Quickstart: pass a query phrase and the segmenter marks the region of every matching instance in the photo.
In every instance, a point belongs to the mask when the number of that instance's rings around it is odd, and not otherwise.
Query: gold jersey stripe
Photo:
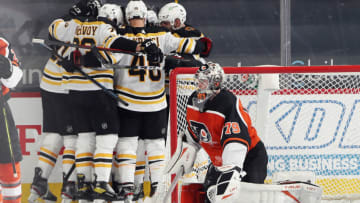
[[[56,81],[50,80],[44,77],[42,77],[42,81],[51,85],[60,86],[61,86],[62,82],[63,81]]]
[[[114,88],[116,88],[116,90],[123,91],[136,95],[143,96],[153,96],[161,94],[163,91],[164,93],[165,88],[164,87],[159,90],[152,92],[141,92],[130,89],[125,87],[119,86],[118,85]]]
[[[129,37],[151,37],[160,36],[165,34],[168,32],[158,32],[156,33],[145,33],[147,34],[139,33],[135,34],[131,33],[125,33],[124,36]]]
[[[164,102],[166,99],[166,95],[163,96],[159,99],[155,101],[141,101],[130,99],[126,97],[122,96],[120,96],[118,97],[125,101],[130,103],[137,104],[143,104],[147,105],[152,104],[156,104]]]
[[[104,153],[97,153],[99,154],[95,154],[94,158],[100,158],[98,157],[102,158],[106,157],[107,158],[111,158],[114,156],[112,154]]]
[[[79,153],[81,154],[77,154],[76,157],[77,158],[90,157],[94,156],[93,155],[92,153]]]

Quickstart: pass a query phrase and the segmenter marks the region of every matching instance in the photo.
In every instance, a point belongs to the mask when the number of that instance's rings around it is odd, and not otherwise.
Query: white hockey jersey
[[[119,97],[128,103],[128,106],[118,103],[121,108],[139,112],[152,112],[161,110],[167,107],[165,89],[165,74],[164,70],[124,69],[117,69],[115,72],[115,90]],[[126,38],[134,40],[138,42],[142,42],[148,39],[154,40],[164,54],[168,54],[174,51],[182,53],[193,53],[197,42],[193,39],[183,38],[178,38],[172,35],[171,33],[164,29],[155,27],[139,28],[133,28],[128,26],[119,30],[118,29],[119,34]],[[150,66],[146,55],[138,56],[134,56],[123,54],[119,54],[122,55],[118,64],[130,66]],[[160,63],[160,67],[164,67],[164,63]]]
[[[86,45],[90,46],[94,44],[97,46],[102,46],[107,48],[111,47],[111,43],[107,43],[110,39],[118,37],[116,31],[111,25],[102,21],[94,20],[96,19],[83,22],[77,19],[72,19],[68,21],[64,21],[63,19],[57,19],[50,25],[49,30],[50,35],[55,39],[64,42],[82,45]],[[113,79],[114,71],[111,69],[106,69],[102,68],[100,61],[95,59],[90,61],[86,61],[87,65],[82,66],[82,70],[105,87],[109,89],[113,89]],[[62,75],[62,83],[65,89],[83,91],[98,90],[101,89],[88,79],[78,72],[70,73],[63,70]],[[105,59],[116,63],[116,59],[111,52],[100,51],[100,53]],[[65,57],[69,57],[70,53],[76,48],[64,47],[61,54]],[[91,51],[88,49],[83,49],[79,49],[81,55],[85,55]],[[57,75],[57,72],[53,71],[53,76]],[[48,73],[52,70],[48,70]],[[49,82],[49,78],[46,78]],[[94,69],[96,67],[99,69]]]
[[[62,81],[63,72],[64,72],[63,68],[58,64],[58,59],[55,57],[51,57],[46,64],[43,71],[42,77],[40,83],[40,88],[46,91],[54,93],[60,93],[64,94],[68,93],[68,90],[64,88]]]

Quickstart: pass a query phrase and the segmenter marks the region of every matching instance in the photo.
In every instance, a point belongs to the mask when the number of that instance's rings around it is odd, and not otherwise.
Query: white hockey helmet
[[[158,25],[158,17],[155,11],[153,10],[148,10],[147,13],[147,23],[156,25],[157,23]]]
[[[108,19],[112,21],[118,26],[124,23],[123,14],[123,13],[120,6],[115,4],[111,4],[107,3],[108,4],[104,4],[99,10],[98,18],[99,17],[103,17]]]
[[[171,25],[173,29],[175,29],[174,26],[175,20],[178,19],[180,20],[181,24],[184,24],[186,20],[186,11],[184,7],[181,4],[172,2],[165,5],[161,8],[158,15],[159,20],[160,24],[162,22],[170,22]]]
[[[131,19],[137,18],[142,19],[142,18],[145,19],[147,18],[147,7],[143,1],[141,0],[131,0],[127,5],[125,10],[125,14],[127,22]]]

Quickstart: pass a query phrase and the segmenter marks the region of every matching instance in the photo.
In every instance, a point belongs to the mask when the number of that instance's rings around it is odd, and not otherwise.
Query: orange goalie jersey
[[[241,103],[240,99],[227,90],[222,89],[218,95],[212,99],[209,100],[205,105],[204,111],[201,113],[193,102],[197,102],[192,99],[198,95],[195,91],[188,100],[187,111],[187,116],[186,118],[188,126],[188,130],[192,136],[193,140],[201,145],[208,154],[212,162],[216,166],[222,166],[222,156],[223,150],[228,143],[235,142],[245,145],[249,151],[255,147],[260,140],[255,129],[252,125],[249,115],[243,107]]]

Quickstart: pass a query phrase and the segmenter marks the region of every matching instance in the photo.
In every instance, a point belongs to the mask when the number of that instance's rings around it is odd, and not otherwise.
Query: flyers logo
[[[202,142],[211,142],[212,140],[211,134],[210,133],[208,129],[204,123],[202,123],[194,121],[190,121],[190,127],[191,129],[196,135],[200,140]]]

